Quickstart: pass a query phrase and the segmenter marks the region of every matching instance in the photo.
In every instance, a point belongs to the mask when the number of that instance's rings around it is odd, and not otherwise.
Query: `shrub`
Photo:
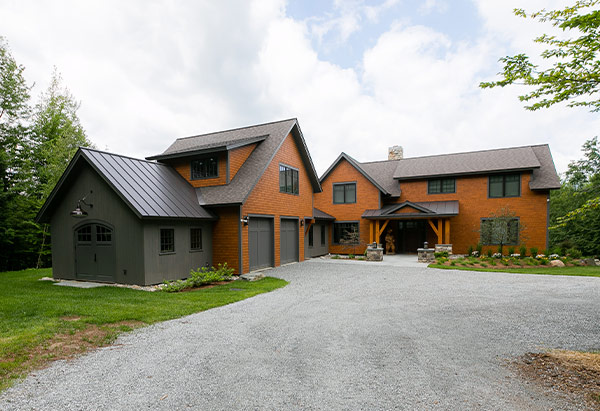
[[[331,256],[331,259],[340,259],[340,256],[338,255],[335,255]]]
[[[549,256],[551,253],[549,249],[545,249],[540,253],[546,256]]]
[[[353,254],[349,254],[348,257],[350,259],[354,259],[355,257],[355,255]]]
[[[546,258],[540,258],[540,261],[539,261],[541,265],[547,265],[549,262],[550,261]]]
[[[571,257],[571,258],[578,259],[582,257],[582,252],[574,247],[569,249],[568,248],[567,255]]]
[[[501,256],[503,253],[503,245],[499,245],[497,250],[497,254],[498,252]]]
[[[186,280],[164,281],[161,290],[167,292],[178,292],[185,289],[197,287],[215,282],[229,280],[235,270],[227,266],[227,263],[217,265],[217,268],[213,267],[203,267],[190,271],[190,275]]]
[[[493,254],[492,250],[490,249],[488,249],[486,253],[488,257],[488,258],[492,258]]]
[[[525,245],[521,245],[519,248],[519,252],[521,256],[521,257],[525,257],[527,253],[527,247]]]
[[[483,246],[481,243],[478,243],[476,246],[476,251],[477,251],[479,256],[483,255],[482,254]]]
[[[471,255],[473,257],[479,257],[480,255],[479,251],[476,250],[472,252]]]
[[[533,258],[534,257],[538,255],[538,249],[537,247],[534,247],[530,248],[530,254]]]
[[[488,267],[488,264],[484,262],[482,262],[479,264],[483,267]]]
[[[472,245],[469,245],[467,253],[469,256],[473,254],[474,248]]]
[[[495,258],[502,258],[502,254],[500,253],[495,253],[490,257]]]
[[[367,258],[363,256],[361,256],[356,259],[358,260],[364,260]]]
[[[509,248],[508,246],[508,255],[516,254],[515,253],[515,248],[514,246],[510,246]]]
[[[434,252],[434,256],[435,258],[444,257],[448,257],[449,255],[448,251],[443,251],[439,252]]]
[[[456,262],[455,261],[451,261],[450,264],[451,266],[455,266],[456,264]]]

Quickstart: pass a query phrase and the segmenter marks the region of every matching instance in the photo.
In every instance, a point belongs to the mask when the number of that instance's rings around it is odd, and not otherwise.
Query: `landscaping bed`
[[[226,282],[211,286],[195,285],[201,289],[185,292],[150,292],[117,287],[77,288],[56,286],[50,281],[38,281],[43,277],[51,276],[51,269],[30,270],[0,273],[0,363],[0,390],[10,386],[15,379],[22,377],[32,370],[42,367],[54,360],[69,358],[91,349],[112,343],[120,333],[145,325],[176,318],[232,303],[285,286],[287,281],[269,277],[253,282],[244,281]]]

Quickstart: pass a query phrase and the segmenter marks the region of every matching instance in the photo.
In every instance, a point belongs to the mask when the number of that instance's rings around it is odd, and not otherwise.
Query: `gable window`
[[[280,164],[279,169],[279,176],[280,192],[284,193],[297,194],[299,193],[299,179],[298,170],[292,168],[284,165]]]
[[[334,236],[333,240],[334,244],[359,244],[359,226],[358,222],[343,222],[337,223],[337,222],[333,224],[334,232]]]
[[[456,192],[455,185],[455,178],[445,178],[443,179],[436,179],[428,180],[428,194],[454,193]]]
[[[520,196],[520,174],[506,174],[504,175],[495,175],[489,176],[489,198],[516,197]]]
[[[321,225],[320,228],[320,234],[321,242],[321,246],[324,246],[326,242],[326,238],[325,237],[326,233],[326,229],[324,225]]]
[[[335,204],[356,203],[356,183],[333,183],[333,203]]]
[[[160,229],[160,253],[175,253],[174,244],[174,229]]]
[[[309,234],[308,243],[309,247],[313,247],[314,237],[313,229],[314,227],[312,224],[309,229]]]
[[[191,166],[191,180],[193,180],[218,177],[218,159],[216,155],[211,156],[207,156],[193,160],[192,159]]]
[[[481,220],[481,243],[484,245],[517,245],[519,242],[519,218],[513,218],[509,219],[501,218],[487,218]]]
[[[198,251],[202,250],[202,229],[200,228],[191,228],[190,231],[190,250],[193,251]]]

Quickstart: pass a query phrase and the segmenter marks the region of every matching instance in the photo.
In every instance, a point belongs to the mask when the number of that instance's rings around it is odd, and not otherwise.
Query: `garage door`
[[[273,266],[274,254],[273,248],[274,246],[273,220],[268,218],[261,218],[251,217],[248,224],[249,230],[249,257],[250,271]]]
[[[280,240],[280,250],[281,264],[283,264],[298,261],[299,249],[298,219],[281,219]]]
[[[81,226],[75,230],[75,256],[76,278],[83,280],[107,282],[114,282],[116,262],[114,242],[114,233],[112,229],[105,225],[92,223]]]

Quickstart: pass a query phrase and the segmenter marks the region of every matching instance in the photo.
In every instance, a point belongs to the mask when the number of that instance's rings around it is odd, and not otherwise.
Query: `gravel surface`
[[[485,273],[365,264],[339,264],[318,260],[271,269],[267,274],[291,281],[287,287],[237,303],[137,330],[121,337],[116,344],[68,362],[57,362],[0,395],[0,410],[48,409],[53,410],[184,409],[491,409],[573,409],[573,404],[542,387],[523,381],[505,364],[523,353],[554,348],[586,350],[600,349],[600,278]]]

